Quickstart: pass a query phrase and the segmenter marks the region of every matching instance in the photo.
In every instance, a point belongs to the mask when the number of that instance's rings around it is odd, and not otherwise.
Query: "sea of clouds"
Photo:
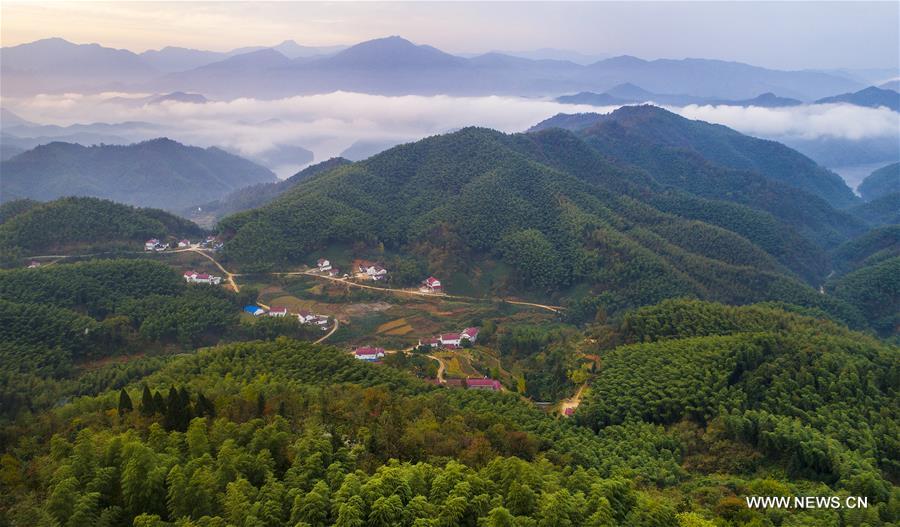
[[[0,105],[32,122],[65,126],[74,124],[142,122],[154,125],[149,127],[131,126],[107,131],[135,141],[161,136],[197,146],[216,146],[252,158],[264,157],[266,153],[288,146],[301,146],[313,151],[317,161],[337,155],[355,142],[400,143],[469,126],[483,126],[506,132],[518,132],[558,113],[609,112],[617,108],[561,104],[554,101],[513,97],[387,96],[342,92],[292,97],[273,100],[246,98],[197,104],[169,101],[157,104],[142,104],[140,100],[152,94],[121,93],[40,95],[26,98],[2,98]],[[829,137],[853,140],[895,136],[900,132],[900,115],[885,108],[874,109],[842,104],[828,104],[777,108],[693,105],[667,108],[688,118],[723,124],[747,134],[776,139]],[[298,166],[271,167],[283,177],[292,173]]]

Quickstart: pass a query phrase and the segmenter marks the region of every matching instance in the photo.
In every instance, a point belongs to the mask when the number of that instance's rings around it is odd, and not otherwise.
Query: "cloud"
[[[830,138],[857,140],[894,136],[900,133],[900,114],[885,108],[869,108],[846,104],[816,104],[779,108],[696,105],[669,109],[687,118],[701,120],[725,125],[747,134],[771,138],[784,138],[807,139]]]
[[[357,141],[401,143],[468,126],[483,126],[506,132],[519,132],[557,113],[597,112],[606,113],[617,108],[561,104],[547,100],[512,97],[384,96],[342,92],[292,97],[273,100],[246,98],[197,104],[169,101],[159,104],[135,104],[135,100],[148,95],[118,93],[41,95],[28,98],[2,98],[2,104],[26,119],[47,124],[148,122],[154,127],[133,126],[109,131],[133,141],[164,135],[187,144],[202,146],[219,146],[251,158],[264,156],[286,146],[301,146],[313,151],[318,161],[336,155]],[[840,104],[776,108],[713,106],[691,106],[669,109],[686,117],[723,124],[748,134],[771,138],[807,138],[832,137],[856,140],[897,135],[900,128],[898,114],[886,109],[873,109]],[[279,171],[283,175],[298,167],[286,167]]]

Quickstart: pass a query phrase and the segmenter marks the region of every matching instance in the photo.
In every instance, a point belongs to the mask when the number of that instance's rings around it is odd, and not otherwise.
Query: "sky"
[[[138,52],[170,45],[223,51],[250,45],[273,45],[290,38],[303,45],[344,45],[395,34],[454,53],[476,53],[494,50],[523,51],[544,48],[566,49],[588,54],[616,55],[629,54],[648,59],[698,57],[739,61],[777,69],[900,68],[900,2],[734,2],[497,2],[340,2],[322,3],[276,2],[21,2],[4,0],[0,6],[0,44],[8,46],[56,36],[78,43],[96,43]]]

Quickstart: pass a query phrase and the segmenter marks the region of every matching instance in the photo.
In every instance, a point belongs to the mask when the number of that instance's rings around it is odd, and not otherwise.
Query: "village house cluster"
[[[299,323],[306,325],[314,325],[319,327],[323,331],[327,331],[329,324],[329,317],[325,315],[314,314],[307,310],[300,310],[297,315]]]
[[[359,262],[357,270],[359,271],[357,276],[374,281],[380,281],[385,279],[388,273],[387,269],[378,264],[369,262]]]
[[[159,252],[167,250],[170,244],[161,242],[159,239],[153,238],[145,241],[145,251],[154,251]]]
[[[222,279],[221,277],[212,275],[205,273],[201,273],[192,270],[184,272],[183,276],[186,282],[191,283],[199,283],[217,285],[221,283]]]
[[[469,327],[457,333],[446,333],[433,337],[419,340],[419,346],[428,346],[434,348],[456,349],[462,347],[464,342],[468,342],[468,344],[474,344],[477,340],[479,329],[475,327]]]
[[[318,260],[316,266],[318,271],[321,273],[331,277],[336,277],[341,276],[340,270],[332,266],[330,260],[322,258]],[[348,275],[344,274],[343,277],[348,279]]]

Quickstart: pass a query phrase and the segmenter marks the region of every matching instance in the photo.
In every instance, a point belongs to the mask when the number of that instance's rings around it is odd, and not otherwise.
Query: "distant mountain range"
[[[660,104],[676,106],[684,106],[693,104],[702,105],[714,105],[776,107],[796,106],[804,103],[800,100],[778,96],[770,92],[764,93],[750,99],[734,100],[686,95],[653,93],[630,83],[626,83],[614,87],[603,93],[585,92],[557,97],[556,101],[568,104],[584,104],[596,106],[611,106],[649,102]]]
[[[468,95],[501,94],[528,96],[543,96],[608,89],[630,81],[656,93],[681,93],[698,97],[743,100],[768,92],[805,101],[861,89],[860,82],[836,74],[811,71],[778,71],[739,63],[704,59],[661,59],[649,61],[629,56],[614,57],[586,64],[563,60],[490,53],[469,58],[449,54],[429,46],[417,45],[397,36],[363,42],[350,47],[308,48],[290,41],[271,48],[248,48],[222,53],[171,47],[137,54],[124,50],[115,50],[94,44],[78,45],[59,39],[48,39],[1,49],[4,91],[11,95],[78,90],[124,89],[159,92],[197,92],[218,98],[243,96],[270,97],[329,92],[340,90],[380,94],[435,94]]]
[[[153,207],[176,211],[201,202],[217,199],[236,189],[257,183],[277,181],[275,175],[267,169],[217,148],[202,148],[186,146],[171,140],[163,138],[125,146],[107,145],[86,147],[76,144],[57,142],[42,145],[2,162],[0,166],[3,176],[0,186],[0,197],[4,201],[22,198],[50,200],[69,195],[99,197],[133,205]]]
[[[814,101],[818,104],[839,103],[844,103],[873,108],[886,107],[896,112],[900,112],[900,95],[897,91],[871,86],[856,92],[827,97]]]

